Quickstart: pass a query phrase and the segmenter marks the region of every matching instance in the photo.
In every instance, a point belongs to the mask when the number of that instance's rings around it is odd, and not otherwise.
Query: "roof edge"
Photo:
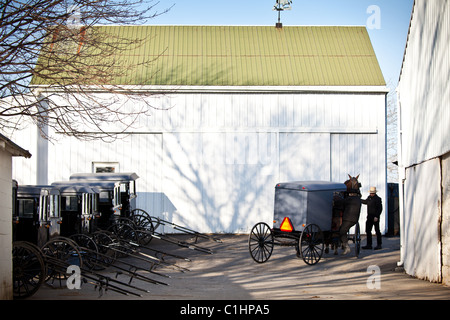
[[[22,148],[0,133],[0,150],[4,150],[8,152],[13,156],[21,156],[27,158],[31,158],[32,155],[29,151]]]
[[[86,92],[98,92],[137,93],[190,93],[266,93],[271,93],[275,94],[286,93],[302,93],[315,92],[338,93],[375,93],[386,94],[391,91],[386,85],[374,86],[193,86],[185,85],[181,86],[171,85],[120,85],[114,86],[86,86],[82,89]],[[39,85],[32,85],[33,89],[41,89],[47,93],[56,92],[62,92],[67,90],[67,86],[63,89],[55,86]]]

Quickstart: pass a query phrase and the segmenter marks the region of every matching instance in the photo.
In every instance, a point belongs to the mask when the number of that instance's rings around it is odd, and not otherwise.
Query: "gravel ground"
[[[272,256],[266,263],[260,264],[253,261],[248,252],[248,235],[218,235],[224,242],[219,243],[202,239],[197,245],[213,250],[213,255],[154,239],[148,247],[189,258],[191,262],[166,256],[164,261],[177,265],[163,266],[153,269],[161,275],[150,273],[146,271],[137,271],[142,275],[167,284],[154,284],[135,279],[130,284],[149,292],[126,288],[142,296],[131,295],[127,296],[110,290],[100,290],[90,283],[83,283],[80,290],[74,289],[70,290],[65,286],[56,289],[46,285],[42,286],[38,292],[28,300],[154,300],[186,300],[190,301],[201,300],[215,301],[258,300],[283,301],[292,300],[450,300],[450,287],[412,278],[396,267],[400,256],[400,237],[383,237],[383,249],[378,251],[363,250],[359,258],[354,257],[353,250],[348,256],[324,254],[318,264],[311,266],[296,257],[294,247],[275,247]],[[100,272],[106,277],[128,283],[130,277],[124,274],[117,274],[112,268]],[[128,257],[123,260],[147,269],[150,263],[134,257]],[[178,240],[189,241],[184,235],[177,235]],[[142,249],[142,253],[154,255],[150,250]]]

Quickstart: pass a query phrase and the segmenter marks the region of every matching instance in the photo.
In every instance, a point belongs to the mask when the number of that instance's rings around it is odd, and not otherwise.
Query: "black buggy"
[[[256,224],[252,229],[249,236],[249,252],[254,261],[261,263],[266,262],[271,256],[275,245],[282,246],[294,246],[298,257],[302,258],[308,265],[314,265],[320,261],[325,247],[331,245],[337,246],[338,242],[342,213],[336,205],[334,200],[345,196],[347,189],[346,184],[340,183],[317,181],[302,181],[296,182],[280,183],[275,186],[274,216],[272,229],[267,223],[261,222]],[[359,222],[354,226],[354,234],[349,234],[349,239],[355,243],[355,254],[359,257],[360,247],[360,233]]]

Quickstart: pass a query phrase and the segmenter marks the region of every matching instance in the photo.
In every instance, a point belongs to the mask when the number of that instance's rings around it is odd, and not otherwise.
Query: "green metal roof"
[[[235,86],[385,86],[385,82],[366,28],[354,26],[345,27],[325,26],[285,26],[280,29],[270,26],[97,26],[107,33],[119,34],[130,39],[147,39],[144,45],[113,58],[120,64],[138,64],[149,59],[156,59],[150,66],[141,66],[112,80],[111,84],[146,85]],[[33,84],[49,84],[39,79],[33,79]]]

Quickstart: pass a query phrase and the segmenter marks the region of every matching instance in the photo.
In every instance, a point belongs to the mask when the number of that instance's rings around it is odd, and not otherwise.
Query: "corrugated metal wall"
[[[404,267],[406,272],[413,276],[435,282],[441,282],[441,255],[440,232],[441,188],[440,165],[440,159],[433,159],[407,170],[407,174],[405,188],[405,204],[407,212],[407,218],[404,222],[404,232],[406,236],[402,248],[406,253],[404,260]]]
[[[401,137],[403,151],[401,157],[401,163],[405,168],[443,154],[450,151],[450,88],[449,84],[450,74],[450,2],[445,0],[427,1],[416,1],[411,26],[400,82],[398,88],[401,112],[400,116],[401,122]]]
[[[441,170],[446,167],[440,158],[450,151],[450,87],[449,83],[450,75],[450,2],[445,0],[426,1],[416,0],[415,2],[401,76],[398,88],[399,98],[399,144],[400,186],[400,212],[402,224],[402,261],[406,272],[411,275],[432,281],[450,281],[448,256],[444,251],[448,246],[445,229],[443,229],[449,216],[442,204],[447,197],[448,176]]]
[[[12,218],[11,214],[12,210],[12,192],[11,169],[12,157],[10,153],[1,148],[0,149],[0,189],[1,187],[0,196],[0,264],[0,300],[11,300],[13,297],[13,283],[11,275],[12,273],[12,259],[11,254],[12,250],[12,246],[11,242],[12,238]]]
[[[172,107],[166,111],[153,110],[152,116],[140,119],[134,133],[112,143],[95,141],[81,142],[71,138],[62,138],[54,144],[48,144],[48,181],[65,180],[73,173],[92,170],[92,162],[119,162],[121,172],[134,171],[141,177],[138,181],[138,205],[153,214],[193,228],[203,232],[248,232],[254,224],[261,221],[272,223],[274,191],[275,184],[282,181],[317,179],[324,180],[345,181],[348,174],[359,175],[366,197],[369,186],[375,185],[386,205],[385,108],[385,93],[326,93],[313,93],[255,94],[236,93],[232,94],[202,93],[172,94],[152,99],[151,104],[157,107]],[[23,182],[28,180],[16,166],[15,173]],[[365,210],[364,206],[360,221],[364,232]],[[386,219],[382,219],[383,230]]]

